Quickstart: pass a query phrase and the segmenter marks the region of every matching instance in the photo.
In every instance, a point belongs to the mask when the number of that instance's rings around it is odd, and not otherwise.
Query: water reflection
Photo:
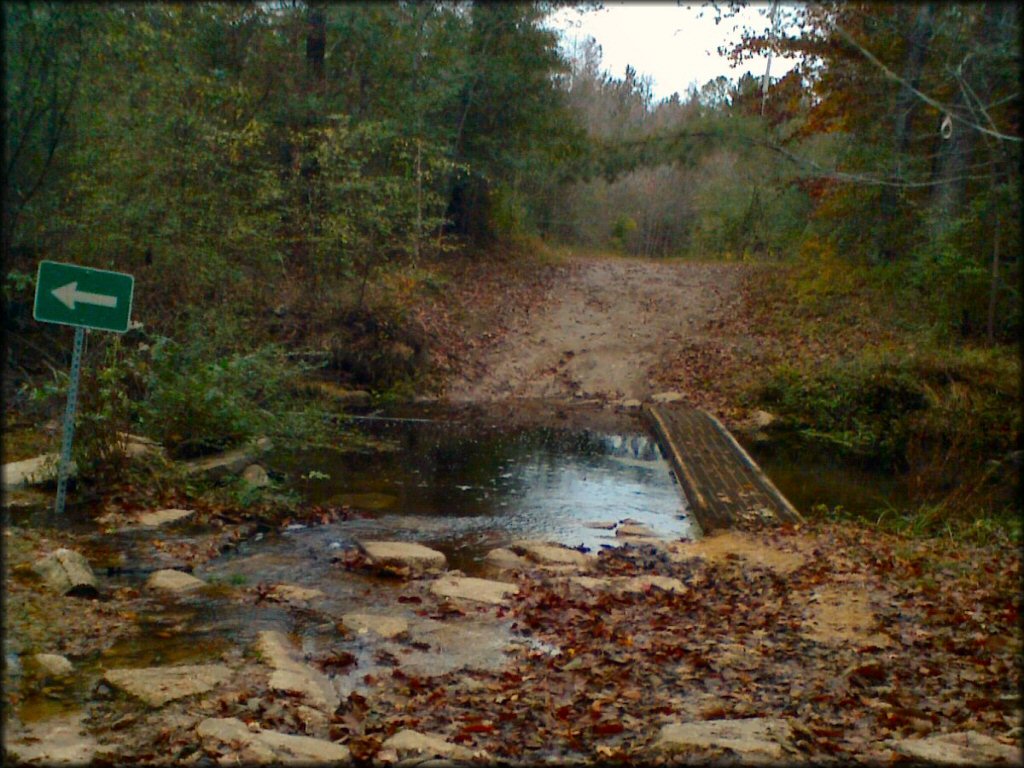
[[[396,451],[356,454],[320,451],[274,456],[274,467],[292,477],[316,477],[301,486],[310,503],[346,503],[367,513],[369,518],[338,524],[341,537],[376,536],[419,541],[440,549],[470,571],[489,550],[517,539],[540,538],[595,549],[617,543],[612,532],[594,528],[591,523],[629,519],[645,524],[665,539],[695,536],[683,499],[657,443],[640,432],[620,434],[542,427],[507,427],[478,420],[445,423],[387,422],[372,426],[376,436],[393,441]]]

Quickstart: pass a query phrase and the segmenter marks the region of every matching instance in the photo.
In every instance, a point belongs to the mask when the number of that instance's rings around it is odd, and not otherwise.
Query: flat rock
[[[588,522],[584,524],[584,527],[601,530],[611,530],[615,529],[618,523],[614,521],[594,521],[592,522]]]
[[[671,723],[663,726],[653,749],[662,752],[685,752],[697,750],[727,750],[735,754],[743,761],[779,761],[787,756],[786,748],[791,738],[791,729],[787,721],[777,718],[744,718],[711,720],[683,723]]]
[[[642,524],[633,523],[621,524],[616,530],[615,533],[617,537],[636,537],[657,538],[657,533],[647,526]]]
[[[587,554],[555,544],[535,541],[520,541],[513,544],[513,549],[521,549],[527,558],[541,565],[548,566],[568,566],[576,568],[586,568],[592,565],[596,558],[592,555]]]
[[[271,480],[265,468],[258,464],[251,464],[245,468],[241,476],[242,481],[251,488],[261,488],[270,485]]]
[[[472,577],[460,577],[448,575],[435,580],[430,586],[431,593],[439,596],[485,603],[490,604],[500,604],[507,601],[508,596],[519,592],[518,586],[514,584]]]
[[[253,463],[255,455],[270,448],[272,443],[266,438],[261,438],[250,446],[246,446],[203,458],[193,460],[185,463],[184,467],[187,474],[203,474],[214,480],[222,479],[230,475],[236,475],[242,472]]]
[[[275,631],[261,631],[257,639],[257,648],[265,660],[274,670],[270,678],[269,685],[273,689],[300,696],[308,705],[325,712],[334,712],[340,701],[340,697],[330,680],[322,673],[299,660],[293,654],[291,645],[282,633]]]
[[[96,578],[86,558],[78,552],[64,548],[60,548],[34,563],[32,569],[53,590],[59,594],[86,597],[96,597],[98,593]]]
[[[47,674],[54,677],[63,677],[71,674],[73,670],[73,666],[67,658],[61,655],[45,653],[37,653],[32,657],[36,664]]]
[[[164,569],[153,572],[147,580],[146,587],[150,589],[159,590],[174,593],[189,593],[206,585],[204,581],[187,573],[172,569]]]
[[[682,401],[685,399],[684,394],[676,391],[665,391],[667,392],[656,393],[651,396],[651,401],[656,404],[667,404]]]
[[[400,758],[415,757],[426,759],[433,758],[444,758],[454,760],[469,760],[473,758],[473,752],[466,747],[449,742],[439,736],[423,733],[409,729],[405,729],[396,733],[383,742],[382,749],[394,750]]]
[[[129,458],[138,458],[149,455],[160,455],[163,451],[162,446],[157,442],[145,437],[126,433],[120,433],[119,436],[124,441],[125,451]]]
[[[447,564],[444,554],[417,543],[393,541],[366,541],[358,543],[360,547],[374,565],[378,567],[408,569],[410,574],[418,574],[433,570],[443,570]]]
[[[347,747],[326,740],[265,730],[251,730],[242,721],[235,718],[209,718],[200,722],[195,730],[206,748],[220,750],[228,748],[236,753],[238,762],[257,764],[326,764],[349,763],[350,753]]]
[[[502,570],[525,570],[531,567],[531,563],[525,558],[506,548],[499,548],[489,551],[484,559],[484,563],[489,566]]]
[[[618,404],[621,409],[626,410],[639,410],[642,406],[642,402],[637,399],[630,398],[626,399],[620,400]]]
[[[891,742],[893,749],[899,753],[928,763],[950,765],[980,765],[1007,764],[1020,765],[1024,764],[1024,754],[1020,748],[1004,744],[989,736],[971,731],[965,731],[938,735],[919,739],[905,739]]]
[[[15,462],[4,464],[0,470],[4,491],[31,485],[40,485],[56,481],[58,477],[59,453],[49,453],[40,456]],[[69,467],[69,477],[75,476],[78,467],[72,461]]]
[[[110,684],[141,700],[151,706],[158,707],[170,701],[209,691],[228,680],[231,675],[230,669],[221,664],[118,669],[107,670],[104,674],[104,679]]]
[[[15,762],[43,765],[89,765],[100,751],[110,752],[112,747],[105,745],[101,747],[95,739],[84,730],[84,711],[66,716],[50,718],[28,723],[24,732],[14,733],[5,726],[4,750],[7,758]]]
[[[195,511],[183,509],[164,509],[143,513],[135,518],[134,524],[144,527],[157,527],[180,521],[193,515]]]
[[[389,639],[407,632],[409,628],[408,621],[401,617],[360,613],[347,613],[342,616],[342,622],[346,628],[358,634],[372,633],[380,637]]]
[[[321,590],[288,584],[277,584],[270,591],[269,597],[279,602],[296,603],[302,603],[325,597],[325,595]]]
[[[253,452],[246,448],[240,448],[219,454],[190,461],[184,464],[186,474],[205,474],[217,479],[241,472],[252,463]]]

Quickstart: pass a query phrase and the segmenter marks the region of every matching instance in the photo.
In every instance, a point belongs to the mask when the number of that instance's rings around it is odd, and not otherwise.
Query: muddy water
[[[780,435],[770,440],[754,440],[747,436],[739,436],[740,442],[783,494],[804,514],[812,514],[816,506],[823,505],[829,508],[841,507],[848,512],[868,520],[875,520],[883,510],[910,506],[910,494],[905,482],[900,476],[857,466],[851,462],[843,460],[826,447],[805,442],[794,436]]]

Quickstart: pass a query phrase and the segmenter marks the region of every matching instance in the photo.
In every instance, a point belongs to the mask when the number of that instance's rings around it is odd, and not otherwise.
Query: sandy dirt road
[[[482,351],[472,376],[451,381],[446,394],[451,402],[484,402],[514,398],[595,398],[604,400],[643,399],[660,390],[651,378],[652,367],[682,344],[705,338],[721,322],[738,290],[742,265],[714,263],[672,262],[608,257],[570,256],[563,278],[537,304],[511,324],[507,333],[492,347]]]

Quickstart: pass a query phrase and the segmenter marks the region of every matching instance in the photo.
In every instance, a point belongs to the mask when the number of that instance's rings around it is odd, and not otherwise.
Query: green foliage
[[[847,455],[891,467],[912,469],[924,494],[934,496],[965,482],[988,459],[1000,459],[1013,448],[1022,423],[1017,403],[1020,364],[1009,350],[950,349],[899,358],[871,353],[826,367],[802,371],[789,366],[776,367],[755,394],[761,403],[779,413],[808,438],[829,443]]]
[[[1019,260],[1016,256],[1020,248],[1019,187],[998,187],[972,200],[961,217],[940,226],[931,224],[942,233],[917,250],[908,277],[912,285],[919,289],[937,326],[948,336],[977,337],[988,334],[988,312],[992,312],[992,338],[1010,341],[1018,336],[1020,325]],[[1000,264],[994,277],[992,263],[998,252]]]
[[[158,340],[151,350],[150,372],[145,400],[138,405],[140,424],[145,433],[165,446],[172,455],[183,457],[224,449],[264,436],[287,442],[315,438],[323,433],[322,417],[314,410],[303,410],[295,403],[294,384],[307,368],[289,362],[283,349],[274,344],[243,353],[221,349],[200,332],[184,343],[165,338]]]
[[[123,343],[120,336],[114,336],[106,343],[97,365],[83,365],[80,381],[76,428],[73,449],[81,476],[101,480],[108,480],[123,477],[128,469],[127,447],[129,435],[135,433],[138,398],[144,391],[148,370],[148,360]]]
[[[892,466],[904,461],[911,430],[910,415],[927,407],[925,394],[916,378],[906,366],[894,361],[869,359],[842,363],[834,367],[810,372],[801,371],[785,366],[774,369],[757,394],[761,402],[787,418],[809,438],[828,442],[850,455]]]

